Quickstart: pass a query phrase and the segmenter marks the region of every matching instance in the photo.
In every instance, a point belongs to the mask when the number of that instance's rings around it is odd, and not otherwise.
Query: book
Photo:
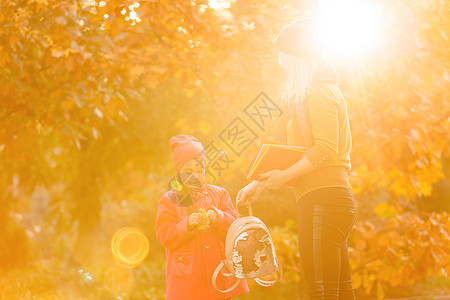
[[[283,170],[288,168],[301,159],[307,148],[303,147],[289,145],[273,144],[263,144],[260,149],[256,157],[251,165],[250,169],[247,176],[247,179],[254,180],[258,180],[258,175],[266,172],[271,170],[278,169]],[[293,186],[298,182],[296,178],[285,183],[284,185]]]

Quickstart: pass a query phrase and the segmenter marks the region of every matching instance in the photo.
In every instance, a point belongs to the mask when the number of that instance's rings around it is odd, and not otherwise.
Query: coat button
[[[209,246],[207,245],[203,246],[206,248],[204,249],[209,249]]]

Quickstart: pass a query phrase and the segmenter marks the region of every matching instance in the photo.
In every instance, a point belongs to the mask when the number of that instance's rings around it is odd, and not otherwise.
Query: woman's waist
[[[297,178],[294,188],[297,196],[300,197],[306,193],[313,190],[324,187],[347,187],[351,188],[351,185],[348,179],[348,168],[345,166],[324,166]]]
[[[320,181],[326,181],[327,179],[332,180],[347,179],[348,177],[348,170],[346,166],[344,165],[325,165],[323,166],[318,168],[314,170],[299,177],[299,182],[300,180],[309,179],[316,179],[316,178]]]

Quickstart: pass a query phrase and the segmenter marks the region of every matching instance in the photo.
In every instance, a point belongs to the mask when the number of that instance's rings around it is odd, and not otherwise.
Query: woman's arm
[[[338,116],[339,104],[331,95],[327,96],[318,85],[316,88],[312,89],[307,99],[307,106],[311,127],[314,145],[307,150],[302,159],[283,171],[279,170],[274,170],[261,174],[261,178],[266,187],[274,189],[278,188],[287,182],[293,179],[306,174],[322,166],[324,162],[335,159],[338,153],[339,135],[339,125]]]
[[[312,89],[307,99],[307,103],[314,145],[308,149],[304,156],[308,158],[311,163],[315,168],[319,168],[326,162],[336,159],[338,155],[339,139],[339,110],[340,106],[338,101],[328,88],[321,85],[319,85]]]
[[[316,168],[312,164],[307,157],[304,157],[298,161],[288,168],[284,170],[277,169],[266,172],[259,175],[259,178],[264,181],[260,181],[260,185],[266,188],[273,189],[277,189],[287,182],[293,179],[306,174],[314,170]]]
[[[237,202],[240,205],[250,205],[265,188],[277,189],[285,183],[293,179],[313,171],[323,165],[323,163],[336,158],[338,154],[339,134],[339,121],[338,117],[339,103],[330,95],[326,95],[318,85],[316,88],[312,89],[308,97],[307,101],[312,133],[314,141],[314,145],[308,149],[303,158],[285,170],[273,170],[260,174],[259,181],[253,181],[245,187],[239,192]]]
[[[243,205],[248,206],[256,200],[265,188],[263,181],[260,181],[254,180],[248,184],[243,188],[239,191],[236,200],[236,204],[239,205]]]

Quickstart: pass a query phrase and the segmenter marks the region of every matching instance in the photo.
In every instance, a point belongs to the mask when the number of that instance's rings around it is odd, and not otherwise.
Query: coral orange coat
[[[188,208],[176,205],[177,201],[173,201],[176,194],[171,190],[167,192],[161,197],[158,207],[158,214],[156,220],[156,236],[165,248],[166,256],[166,300],[202,300],[227,299],[250,291],[245,280],[234,290],[228,293],[220,293],[212,287],[212,276],[218,264],[225,258],[224,251],[224,244],[227,231],[232,222],[237,218],[228,192],[224,189],[214,185],[207,184],[205,193],[189,209],[194,213],[200,208],[216,210],[219,219],[206,230],[188,230]],[[235,282],[236,278],[219,276],[217,280],[218,287],[222,290],[229,287]]]

